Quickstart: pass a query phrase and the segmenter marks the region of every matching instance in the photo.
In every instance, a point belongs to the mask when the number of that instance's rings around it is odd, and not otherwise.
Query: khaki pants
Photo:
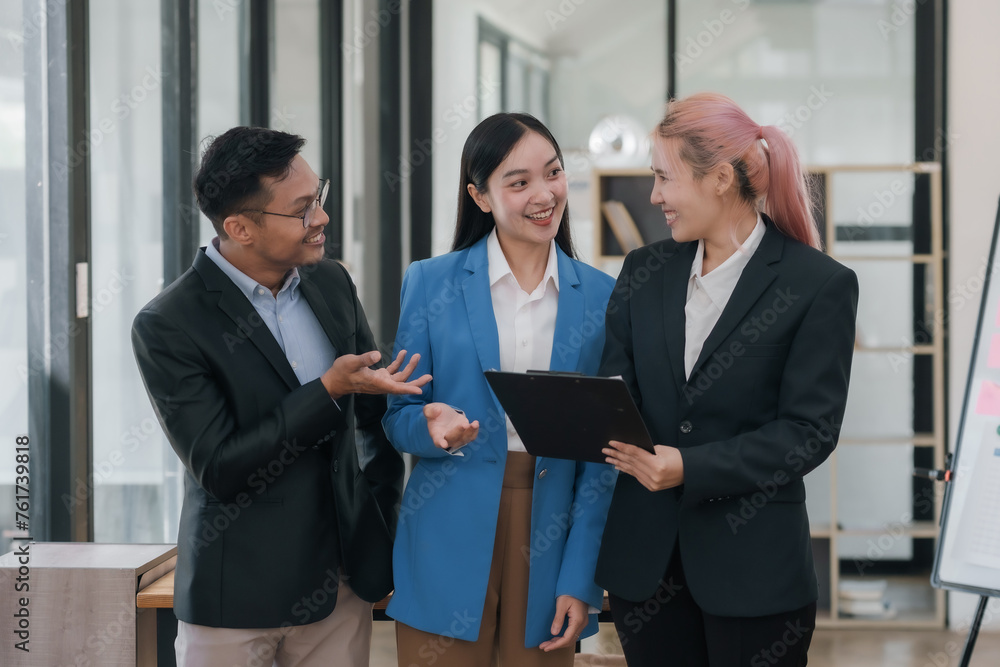
[[[432,666],[437,667],[571,667],[574,659],[574,646],[570,646],[548,653],[536,648],[524,648],[529,575],[529,564],[522,551],[530,542],[530,522],[535,457],[523,452],[508,452],[503,483],[493,556],[479,638],[472,642],[424,632],[398,622],[396,626],[398,667]]]
[[[312,624],[269,629],[248,629],[216,628],[190,624],[178,620],[178,631],[175,643],[176,663],[178,667],[307,667],[368,667],[370,655],[373,605],[356,596],[342,577],[339,584],[335,609],[328,617]]]

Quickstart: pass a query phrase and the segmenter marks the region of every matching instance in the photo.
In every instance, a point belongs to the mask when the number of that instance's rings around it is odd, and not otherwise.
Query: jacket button
[[[540,479],[544,478],[547,474],[547,469],[543,469],[538,473],[538,478]]]
[[[687,434],[692,431],[693,427],[690,421],[684,420],[679,424],[679,429],[682,433]]]
[[[333,464],[333,470],[335,473],[339,471],[339,461],[334,459]]]

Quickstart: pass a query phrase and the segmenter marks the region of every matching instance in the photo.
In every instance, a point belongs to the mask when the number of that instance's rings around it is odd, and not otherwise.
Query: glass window
[[[271,128],[301,135],[307,140],[301,154],[317,174],[322,168],[321,155],[320,49],[318,26],[320,22],[318,0],[276,0],[273,6],[274,40],[270,86]],[[337,39],[334,35],[325,39]],[[321,178],[329,175],[319,174]]]
[[[509,3],[498,0],[440,0],[435,6],[435,72],[448,72],[448,77],[435,77],[434,90],[435,121],[446,140],[437,145],[434,155],[433,251],[438,254],[449,249],[455,222],[455,188],[462,147],[476,120],[463,112],[464,100],[471,95],[478,99],[478,120],[498,111],[527,111],[541,118],[562,147],[569,184],[569,198],[574,244],[581,258],[589,262],[598,254],[594,241],[594,196],[591,187],[593,166],[649,168],[649,160],[644,139],[662,114],[667,92],[667,0],[629,0],[629,16],[642,16],[642,20],[621,20],[621,5],[609,1],[550,5],[543,3],[524,3],[512,12]],[[616,145],[615,138],[637,149],[596,155],[590,151],[591,135],[608,127],[608,145]]]
[[[502,80],[502,48],[497,44],[490,41],[481,41],[479,47],[479,117],[480,121],[502,111],[502,97],[494,93]],[[492,91],[488,94],[482,94],[486,91]]]
[[[197,121],[196,136],[199,142],[199,149],[195,169],[200,163],[201,154],[207,145],[206,139],[220,134],[233,127],[241,124],[240,58],[241,50],[241,31],[245,25],[245,3],[240,0],[232,0],[222,3],[212,0],[198,0],[198,62]],[[200,213],[199,241],[203,246],[216,235],[211,222]]]
[[[23,71],[22,12],[23,3],[18,0],[0,0],[0,131],[0,197],[4,210],[4,223],[0,231],[0,302],[4,316],[0,325],[0,373],[5,380],[0,387],[0,513],[0,554],[10,551],[14,528],[15,464],[13,448],[16,436],[28,433],[27,297],[25,246],[26,216],[25,209],[25,116]],[[37,469],[32,481],[40,479]]]
[[[718,91],[731,97],[760,123],[780,125],[793,137],[807,164],[903,163],[911,160],[914,152],[914,29],[881,32],[878,26],[891,24],[894,5],[888,2],[849,3],[842,0],[815,0],[811,2],[752,2],[748,0],[677,0],[676,64],[677,95],[684,96],[700,91]]]
[[[82,487],[77,483],[78,494],[94,489],[94,540],[101,542],[169,542],[175,539],[177,526],[168,516],[164,501],[164,484],[180,482],[176,476],[166,477],[166,459],[173,456],[151,408],[139,376],[131,348],[130,329],[135,313],[162,289],[163,261],[162,234],[162,91],[169,75],[161,70],[161,17],[158,5],[117,0],[95,0],[90,3],[90,112],[91,140],[91,243],[93,403],[93,477]]]

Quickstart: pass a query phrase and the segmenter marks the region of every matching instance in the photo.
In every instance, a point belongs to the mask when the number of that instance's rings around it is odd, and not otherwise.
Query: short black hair
[[[552,145],[560,164],[564,164],[562,152],[554,137],[544,124],[530,114],[502,112],[491,116],[481,122],[470,134],[464,146],[461,159],[456,228],[452,250],[459,250],[470,247],[492,231],[495,226],[494,214],[481,211],[468,191],[468,184],[472,183],[480,193],[487,192],[487,180],[528,132],[536,132]],[[567,203],[555,238],[556,242],[569,257],[575,257],[569,222],[569,208]]]
[[[237,126],[213,139],[203,154],[201,166],[194,180],[194,191],[199,208],[211,221],[220,238],[227,237],[222,224],[227,217],[244,209],[264,207],[270,200],[271,193],[265,189],[261,181],[262,177],[282,179],[288,175],[292,162],[305,143],[305,139],[300,136],[266,128]]]

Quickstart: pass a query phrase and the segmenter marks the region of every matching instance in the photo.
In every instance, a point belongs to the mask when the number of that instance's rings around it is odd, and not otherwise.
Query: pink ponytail
[[[821,248],[820,236],[812,214],[808,185],[795,146],[784,132],[775,126],[759,126],[727,96],[714,93],[698,93],[683,99],[669,101],[665,116],[656,129],[656,136],[663,139],[675,138],[680,140],[680,156],[691,169],[696,178],[701,178],[721,163],[731,163],[736,173],[741,198],[747,207],[767,214],[782,233],[817,249]]]
[[[812,214],[811,199],[807,181],[795,146],[786,133],[776,126],[771,125],[760,128],[767,148],[769,171],[769,184],[763,202],[763,210],[775,223],[776,227],[786,235],[818,249],[822,247],[820,235]]]

